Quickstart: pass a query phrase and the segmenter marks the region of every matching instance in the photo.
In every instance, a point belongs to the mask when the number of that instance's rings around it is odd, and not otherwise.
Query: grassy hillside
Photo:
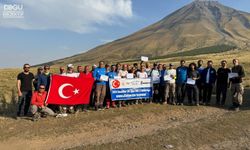
[[[73,63],[77,64],[84,63],[93,63],[100,60],[111,61],[132,60],[141,56],[142,55],[150,56],[152,58],[165,58],[165,56],[170,57],[180,55],[181,57],[182,52],[198,49],[193,52],[203,53],[203,54],[207,53],[206,47],[214,48],[213,45],[234,45],[241,48],[250,47],[250,13],[239,11],[223,5],[216,1],[195,1],[179,9],[157,22],[134,33],[125,37],[103,45],[101,45],[86,52],[62,59],[49,62],[51,65]],[[192,53],[183,53],[187,55]],[[213,53],[212,49],[211,53]]]

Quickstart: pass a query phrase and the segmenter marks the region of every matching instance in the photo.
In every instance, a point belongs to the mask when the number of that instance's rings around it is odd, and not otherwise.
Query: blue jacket
[[[118,76],[118,73],[117,72],[113,72],[111,71],[105,74],[110,78],[108,79],[114,79],[115,76]],[[107,82],[107,85],[109,85],[109,82]]]
[[[99,68],[99,67],[95,69],[93,73],[93,76],[96,82],[96,84],[106,85],[106,81],[100,81],[101,74],[102,75],[106,75],[106,69],[104,68]]]
[[[160,85],[165,85],[166,83],[164,80],[164,76],[167,75],[167,70],[161,70],[160,73]]]
[[[45,85],[45,90],[48,91],[49,89],[50,83],[50,79],[51,73],[50,73],[47,75],[46,76],[43,72],[42,74],[38,75],[37,88],[38,89],[40,88],[38,87],[42,84]]]
[[[118,73],[117,72],[113,72],[111,71],[105,74],[110,78],[108,79],[114,79],[115,76],[118,76]]]
[[[176,70],[176,82],[177,84],[181,84],[186,83],[187,79],[187,77],[188,67],[184,66],[182,67],[183,66],[179,66]]]
[[[216,75],[216,70],[214,68],[210,68],[210,71],[209,68],[205,68],[202,72],[201,77],[202,84],[203,82],[205,85],[206,81],[207,75],[209,69],[209,80],[208,84],[214,84],[216,80],[217,76]]]
[[[201,66],[202,67],[197,68],[197,72],[198,71],[200,76],[201,76],[203,71],[204,71],[205,68]],[[201,83],[201,77],[195,82],[200,85]]]

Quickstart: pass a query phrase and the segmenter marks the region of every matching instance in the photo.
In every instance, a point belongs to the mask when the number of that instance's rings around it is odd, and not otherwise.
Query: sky
[[[0,0],[0,68],[13,68],[22,67],[23,64],[28,63],[32,65],[38,64],[70,56],[87,51],[95,47],[123,37],[133,33],[158,21],[178,9],[193,1],[194,0],[32,0]],[[250,12],[250,0],[219,0],[220,3],[243,11]]]

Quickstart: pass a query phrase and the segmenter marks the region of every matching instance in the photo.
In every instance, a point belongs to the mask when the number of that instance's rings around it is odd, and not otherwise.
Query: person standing
[[[33,85],[35,89],[35,91],[38,91],[38,80],[39,74],[40,76],[43,72],[43,67],[40,67],[37,69],[37,73],[34,78]]]
[[[149,62],[146,62],[146,66],[145,71],[147,73],[148,77],[150,77],[151,69],[152,71],[151,66]]]
[[[32,95],[32,83],[34,80],[34,74],[29,71],[30,67],[30,65],[28,64],[24,64],[23,68],[23,72],[19,73],[17,77],[17,81],[18,97],[18,106],[17,115],[19,118],[22,114],[23,111],[24,116],[27,116],[28,114],[29,109]]]
[[[213,67],[213,63],[210,59],[207,63],[207,67],[204,70],[202,74],[202,83],[204,84],[203,99],[203,105],[210,105],[211,97],[213,88],[216,81],[216,71]]]
[[[239,64],[239,60],[237,59],[233,59],[233,63],[234,65],[232,69],[232,73],[236,73],[238,75],[230,79],[231,86],[231,90],[232,96],[233,104],[231,108],[235,110],[235,111],[239,111],[239,107],[242,105],[243,101],[244,88],[243,83],[243,78],[245,77],[245,73],[244,68],[240,65]]]
[[[78,73],[82,73],[83,72],[83,68],[80,64],[78,67],[77,65],[77,71]]]
[[[80,73],[78,73],[74,72],[74,65],[72,64],[68,64],[67,67],[67,72],[66,72],[60,75],[70,77],[75,77],[75,78],[79,77]],[[59,109],[62,114],[63,117],[66,117],[67,115],[67,109],[68,111],[68,112],[72,114],[76,112],[78,112],[78,108],[77,111],[75,111],[74,106],[69,106],[63,105],[65,106],[59,106]]]
[[[123,78],[127,78],[128,70],[128,65],[127,64],[123,64],[122,67],[123,68],[119,70],[118,75],[119,77]],[[118,105],[119,109],[121,107],[126,107],[126,104],[124,100],[120,100],[122,101],[118,101]]]
[[[96,84],[95,89],[95,108],[96,112],[98,110],[103,110],[103,103],[106,93],[106,81],[104,81],[101,77],[101,76],[105,76],[106,75],[106,71],[105,66],[103,61],[100,61],[99,63],[99,67],[96,68],[93,73],[93,76],[96,82],[94,83]]]
[[[82,74],[79,74],[86,78],[93,79],[93,75],[91,71],[90,70],[91,67],[88,65],[86,65],[83,70]],[[89,99],[89,104],[84,104],[83,106],[83,110],[84,112],[88,112],[88,110],[89,106],[93,106],[94,104],[94,102],[92,98],[93,96],[91,91],[90,99],[89,97],[90,101]]]
[[[160,72],[160,91],[161,103],[163,104],[167,104],[168,93],[166,92],[168,91],[167,88],[167,82],[164,77],[167,75],[168,75],[167,68],[165,64],[162,65],[162,70]]]
[[[227,94],[227,90],[229,86],[228,86],[229,84],[228,75],[231,71],[228,67],[227,69],[227,64],[226,60],[222,60],[221,62],[221,66],[217,71],[217,76],[216,93],[216,105],[220,106],[224,106],[225,104],[225,102]],[[222,101],[221,98],[221,93],[222,95]]]
[[[153,102],[158,103],[159,103],[160,98],[159,95],[159,90],[160,76],[160,72],[158,68],[158,64],[156,63],[154,63],[153,68],[151,71],[150,75],[152,79],[153,83]]]
[[[168,93],[169,101],[169,103],[173,104],[171,105],[176,105],[175,94],[176,85],[175,87],[176,83],[175,85],[176,73],[176,69],[174,69],[174,66],[171,62],[169,65],[169,68],[167,72],[168,72],[167,74],[169,75],[171,79],[168,81],[167,82],[167,88],[168,86],[167,90],[169,90],[165,93]]]
[[[111,107],[114,108],[116,107],[115,101],[112,101],[111,96],[109,82],[107,82],[107,83],[106,87],[107,85],[106,100],[106,108],[108,109],[110,108],[110,104],[111,102]],[[118,77],[118,73],[116,71],[116,65],[112,65],[111,68],[110,72],[107,72],[107,76],[109,77],[109,81],[111,79],[114,79],[117,75]]]
[[[91,78],[92,80],[93,76],[93,70],[91,70],[91,66],[87,65],[84,67],[83,75],[84,77]],[[95,89],[95,83],[93,83],[91,92],[90,97],[90,101],[88,106],[86,107],[94,107],[95,105],[94,93]],[[84,107],[84,110],[82,111],[87,111]]]
[[[187,76],[188,67],[185,66],[185,60],[181,60],[180,62],[180,66],[176,69],[176,88],[177,94],[176,92],[177,97],[177,101],[178,105],[183,105],[184,100],[186,91],[186,87],[184,86],[186,86]]]
[[[64,67],[61,66],[59,69],[59,74],[61,75],[65,73],[65,71]]]
[[[199,99],[199,103],[202,103],[203,101],[203,92],[204,86],[203,88],[204,84],[203,86],[202,82],[200,77],[197,81],[196,79],[197,89],[198,87]],[[198,63],[197,71],[199,72],[199,76],[200,74],[201,76],[204,69],[203,64],[203,60],[198,60],[197,65]]]
[[[143,66],[145,65],[141,66],[141,68],[139,72],[138,71],[136,77],[139,78],[143,79],[148,78],[148,74],[147,74],[145,66]]]
[[[127,78],[128,71],[128,67],[127,69],[128,65],[124,64],[121,70],[119,70],[118,75],[119,76],[122,78]]]
[[[199,106],[198,93],[197,83],[196,82],[200,77],[199,73],[196,69],[196,65],[195,63],[191,63],[189,66],[189,68],[188,72],[187,77],[189,80],[193,80],[193,83],[191,83],[187,82],[186,89],[187,87],[188,101],[189,105],[193,105],[193,102],[196,103],[196,106]]]
[[[49,65],[45,65],[44,68],[44,72],[38,76],[38,82],[37,87],[38,89],[41,84],[45,85],[45,91],[48,91],[50,86],[50,79],[51,75],[50,70],[50,66]]]

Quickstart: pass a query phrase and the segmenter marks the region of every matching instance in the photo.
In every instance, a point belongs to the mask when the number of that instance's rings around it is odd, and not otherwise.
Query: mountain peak
[[[117,61],[137,58],[142,55],[155,57],[164,55],[168,55],[172,53],[187,51],[199,48],[220,45],[225,45],[236,46],[240,48],[250,47],[250,14],[245,12],[241,11],[225,6],[217,1],[211,0],[196,0],[191,3],[179,9],[157,22],[143,29],[128,36],[104,45],[102,45],[82,54],[53,62],[54,63],[59,63],[65,60],[71,63],[80,62],[89,62],[101,60]]]

